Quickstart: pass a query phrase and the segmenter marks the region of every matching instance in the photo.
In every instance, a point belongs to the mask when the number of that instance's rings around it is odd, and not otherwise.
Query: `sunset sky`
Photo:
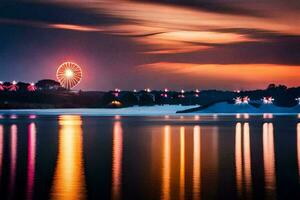
[[[288,86],[300,86],[300,0],[138,0],[100,0],[96,1],[81,0],[58,1],[45,0],[41,1],[10,1],[0,4],[0,81],[26,81],[31,82],[46,78],[55,79],[56,68],[64,61],[71,61],[81,65],[83,72],[83,79],[76,89],[93,90],[108,90],[117,87],[123,89],[139,89],[148,88],[161,89],[167,87],[171,89],[244,89],[265,88],[269,83],[284,84]]]

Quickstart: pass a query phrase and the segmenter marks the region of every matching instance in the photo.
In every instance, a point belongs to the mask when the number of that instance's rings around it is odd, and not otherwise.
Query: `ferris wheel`
[[[56,75],[58,80],[62,87],[63,87],[69,90],[73,88],[80,83],[80,82],[82,78],[82,71],[80,67],[80,66],[75,63],[71,62],[64,62],[58,67]]]

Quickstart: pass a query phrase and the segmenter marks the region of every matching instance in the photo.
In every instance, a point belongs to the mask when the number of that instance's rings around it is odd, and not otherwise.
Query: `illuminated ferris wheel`
[[[63,87],[69,90],[78,85],[82,78],[82,71],[79,65],[76,64],[71,62],[65,62],[61,64],[57,70],[57,71],[56,75],[58,80],[62,87]]]

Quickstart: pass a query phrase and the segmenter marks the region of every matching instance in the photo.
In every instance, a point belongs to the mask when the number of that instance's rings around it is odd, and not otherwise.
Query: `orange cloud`
[[[201,85],[208,86],[214,82],[221,87],[224,85],[234,88],[238,86],[248,89],[249,87],[254,88],[263,88],[271,83],[284,84],[290,86],[298,86],[300,83],[299,79],[300,73],[300,66],[281,65],[273,64],[200,64],[178,63],[159,62],[159,63],[148,64],[139,67],[140,72],[154,73],[158,73],[175,81],[177,80],[186,80],[186,85]]]

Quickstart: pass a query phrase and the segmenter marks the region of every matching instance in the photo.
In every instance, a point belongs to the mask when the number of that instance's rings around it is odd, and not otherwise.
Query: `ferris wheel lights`
[[[57,78],[62,87],[67,88],[65,89],[70,89],[76,86],[81,81],[82,77],[82,71],[79,65],[76,64],[71,62],[63,62],[59,67],[57,71]]]
[[[66,69],[65,72],[65,76],[68,78],[72,78],[74,76],[74,72],[70,69]]]

